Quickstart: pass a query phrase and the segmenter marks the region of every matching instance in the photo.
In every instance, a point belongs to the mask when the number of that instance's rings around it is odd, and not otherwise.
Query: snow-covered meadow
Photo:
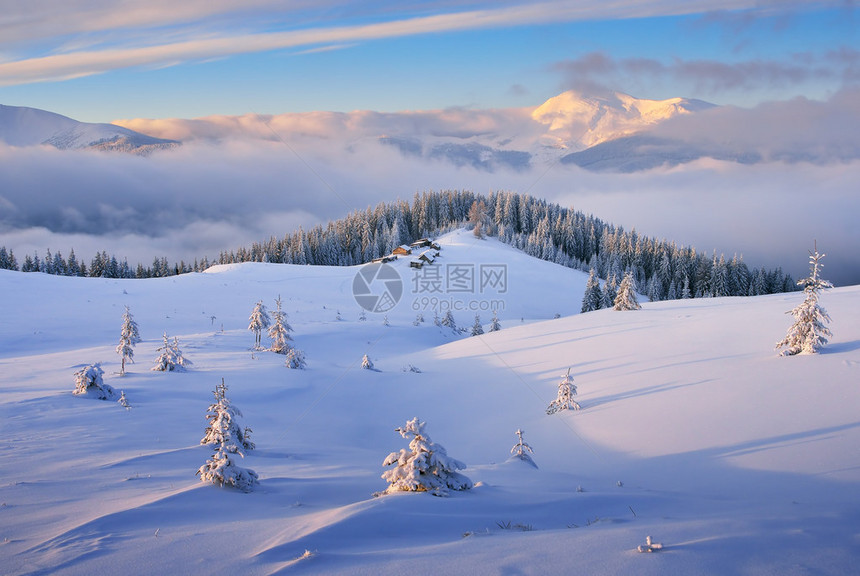
[[[351,292],[357,269],[248,264],[215,267],[206,273],[150,280],[102,280],[0,271],[4,310],[0,320],[0,574],[304,573],[309,574],[852,574],[860,560],[860,286],[828,290],[820,300],[832,317],[832,340],[819,355],[778,358],[773,345],[784,336],[802,294],[646,303],[638,311],[579,313],[587,275],[531,258],[491,239],[477,240],[462,230],[443,237],[439,271],[450,265],[505,266],[506,286],[434,294],[401,259],[393,264],[403,280],[403,298],[387,315],[367,313],[364,321]],[[448,455],[467,464],[463,471],[475,487],[442,498],[423,493],[372,494],[385,490],[383,459],[408,444],[394,429],[417,416]],[[257,446],[239,464],[257,472],[261,483],[250,494],[202,482],[194,474],[213,452],[200,444],[213,389],[223,379]],[[306,354],[307,370],[287,369],[282,355],[255,350],[247,319],[259,299],[271,309],[280,294],[293,329],[294,345]],[[472,338],[435,325],[429,307],[416,327],[416,308],[455,302],[479,307],[494,301],[503,330]],[[72,395],[75,371],[101,361],[106,383],[125,394],[131,407]],[[143,337],[122,377],[116,351],[125,306],[129,306]],[[165,332],[194,364],[183,373],[150,371]],[[580,410],[545,414],[568,367],[577,387]],[[535,467],[509,457],[519,428],[534,452]],[[664,547],[651,555],[635,551],[649,536]],[[458,326],[471,327],[475,312],[453,310]],[[365,354],[376,370],[360,369]],[[485,331],[492,314],[480,312]]]

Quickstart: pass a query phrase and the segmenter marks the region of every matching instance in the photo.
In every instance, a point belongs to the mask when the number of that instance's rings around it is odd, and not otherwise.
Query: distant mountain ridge
[[[0,105],[0,141],[12,146],[26,146],[49,145],[61,150],[76,149],[92,149],[108,151],[117,151],[144,155],[158,149],[171,148],[180,145],[178,141],[152,137],[121,126],[105,123],[92,123],[80,122],[62,115],[34,108]]]

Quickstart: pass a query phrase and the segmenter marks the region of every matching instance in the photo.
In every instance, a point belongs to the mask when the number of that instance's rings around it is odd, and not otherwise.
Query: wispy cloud
[[[667,81],[686,86],[699,95],[706,96],[728,91],[745,91],[786,88],[809,82],[831,81],[839,85],[850,85],[860,80],[860,52],[847,46],[825,53],[804,52],[787,55],[787,60],[757,59],[734,61],[708,60],[704,59],[688,60],[680,58],[665,61],[649,58],[617,58],[603,52],[591,52],[577,58],[560,61],[553,68],[562,75],[564,87],[594,92],[612,88],[633,91],[641,91],[641,86]]]
[[[284,13],[283,3],[275,0],[244,0],[240,8],[234,0],[187,0],[180,2],[169,0],[66,0],[60,3],[53,0],[30,0],[16,3],[14,10],[7,6],[0,18],[0,37],[4,45],[26,45],[47,40],[63,43],[69,38],[78,38],[82,43],[86,37],[92,42],[97,40],[96,34],[118,31],[164,29],[183,25],[192,26],[203,20],[217,21],[230,15],[240,14],[244,20],[262,9]],[[313,3],[306,2],[290,2],[290,12],[298,12],[309,7]]]
[[[762,9],[800,5],[806,2],[764,2],[753,0],[711,0],[694,3],[672,0],[643,3],[636,0],[583,0],[501,5],[479,0],[453,11],[448,2],[418,2],[393,10],[385,1],[368,4],[364,15],[350,12],[345,2],[329,2],[320,7],[309,2],[290,3],[287,9],[273,0],[252,0],[238,8],[229,0],[177,2],[166,0],[112,2],[108,0],[74,0],[57,6],[55,2],[36,0],[21,4],[15,12],[0,16],[0,51],[8,56],[0,65],[0,86],[64,80],[130,67],[175,65],[183,62],[250,53],[302,47],[314,50],[328,46],[415,35],[569,21],[633,18],[701,13],[720,10]],[[361,20],[366,23],[341,25],[329,14],[346,12],[345,21]]]

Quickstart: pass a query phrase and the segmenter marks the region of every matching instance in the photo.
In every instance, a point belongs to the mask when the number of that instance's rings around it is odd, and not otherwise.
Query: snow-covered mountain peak
[[[62,115],[34,108],[0,105],[0,141],[13,146],[35,146],[45,144],[61,149],[80,149],[89,148],[146,154],[154,149],[174,147],[179,142],[156,138],[114,124],[80,122]]]
[[[551,98],[532,112],[532,119],[547,126],[547,131],[540,142],[547,146],[575,150],[581,150],[609,140],[629,135],[678,115],[687,114],[714,106],[704,101],[676,97],[664,100],[639,99],[623,93],[614,92],[604,96],[588,96],[577,91],[571,90]]]

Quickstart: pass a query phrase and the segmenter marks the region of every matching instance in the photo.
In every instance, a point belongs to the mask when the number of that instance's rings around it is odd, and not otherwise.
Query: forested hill
[[[465,225],[480,225],[483,232],[538,258],[585,271],[593,268],[601,278],[620,280],[625,271],[632,270],[639,289],[653,300],[709,296],[756,295],[796,290],[794,281],[779,268],[772,270],[761,268],[750,269],[739,257],[709,256],[693,248],[647,237],[604,222],[598,218],[524,194],[500,191],[484,196],[468,191],[417,192],[412,202],[380,203],[374,208],[353,212],[343,219],[258,243],[218,256],[221,264],[251,261],[344,266],[360,264],[390,253],[396,247],[426,236],[431,236]]]
[[[605,222],[595,217],[524,194],[500,191],[484,196],[468,191],[448,191],[415,193],[412,203],[402,200],[351,213],[342,219],[261,242],[220,254],[215,263],[204,257],[191,263],[169,264],[165,258],[155,258],[149,267],[138,264],[133,268],[126,262],[104,252],[95,256],[88,266],[76,259],[73,250],[66,260],[59,251],[52,255],[49,249],[44,260],[27,255],[20,269],[25,272],[38,271],[56,274],[120,278],[158,277],[203,270],[216,263],[261,262],[345,266],[361,264],[390,253],[397,246],[466,225],[479,226],[481,231],[536,257],[585,271],[593,268],[600,278],[620,280],[626,270],[632,271],[639,290],[653,300],[710,296],[757,295],[795,290],[795,282],[780,269],[749,268],[741,258],[697,252],[695,248],[647,237]],[[19,270],[15,255],[0,247],[0,268]]]

